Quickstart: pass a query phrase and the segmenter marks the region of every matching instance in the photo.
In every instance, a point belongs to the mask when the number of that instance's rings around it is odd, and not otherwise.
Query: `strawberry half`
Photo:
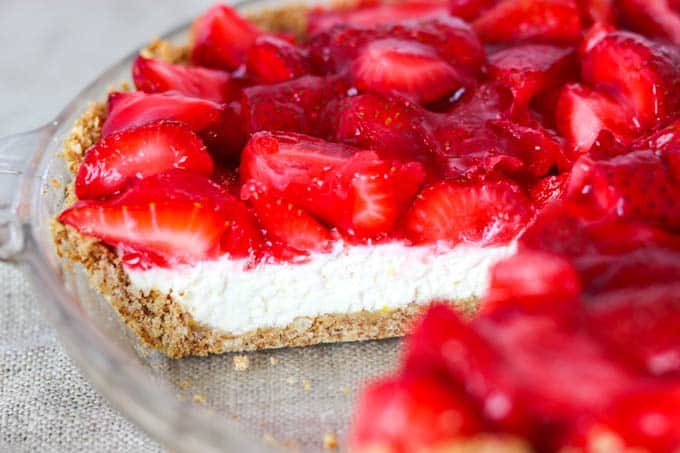
[[[397,453],[428,451],[440,451],[437,447],[451,444],[464,438],[473,436],[482,430],[482,424],[477,413],[465,396],[445,379],[435,374],[423,375],[414,376],[410,375],[386,379],[373,383],[365,389],[355,415],[351,444],[356,451],[369,451]]]
[[[167,63],[161,60],[146,58],[138,56],[133,63],[132,72],[135,85],[138,90],[148,93],[159,93],[173,91],[186,96],[204,99],[219,103],[224,103],[233,99],[238,91],[238,83],[232,79],[231,74],[225,71],[198,67],[191,67]]]
[[[221,253],[221,238],[225,231],[231,204],[238,202],[204,176],[192,173],[176,172],[156,175],[137,182],[122,194],[107,201],[81,200],[62,213],[59,218],[60,222],[72,226],[83,234],[95,237],[114,247],[153,255],[157,264],[171,265],[215,258]]]
[[[629,101],[633,108],[636,124],[643,129],[650,128],[666,118],[680,106],[680,98],[674,93],[680,81],[680,56],[676,50],[651,41],[639,35],[627,32],[618,31],[609,34],[598,40],[582,58],[582,76],[586,82],[608,89],[621,98]]]
[[[248,52],[246,62],[248,73],[261,83],[268,84],[281,82],[300,77],[310,72],[310,65],[305,50],[283,39],[270,35],[262,35],[257,37]]]
[[[246,54],[256,39],[262,32],[250,22],[239,16],[235,10],[225,4],[217,4],[196,20],[192,28],[193,38],[192,60],[195,65],[231,70],[236,68],[245,62]]]
[[[463,242],[481,243],[487,245],[509,241],[522,230],[530,217],[532,209],[530,203],[520,187],[507,181],[495,181],[476,183],[459,183],[451,181],[445,181],[426,188],[417,197],[406,218],[407,236],[416,243],[434,243],[438,241],[446,241],[452,244]]]
[[[503,0],[483,14],[473,22],[473,26],[485,43],[507,42],[528,41],[561,44],[574,44],[580,41],[581,33],[581,25],[580,14],[575,1],[571,0]]]
[[[621,101],[602,93],[580,84],[568,84],[562,89],[555,111],[555,121],[559,132],[568,140],[572,153],[576,157],[591,150],[602,131],[609,131],[620,143],[629,144],[640,131],[639,125],[636,121],[634,110],[625,100]]]
[[[141,92],[114,92],[109,95],[107,106],[107,114],[102,129],[102,137],[131,127],[163,120],[180,122],[186,124],[190,129],[199,134],[210,150],[216,155],[229,157],[238,152],[245,141],[240,115],[240,106],[234,103],[226,104],[219,104],[208,100],[184,96],[173,92],[158,94],[149,94]]]
[[[676,181],[680,181],[680,120],[676,120],[668,126],[657,131],[647,136],[640,138],[630,145],[631,150],[651,150],[659,154],[665,163],[671,175]]]
[[[363,48],[354,62],[351,69],[352,77],[357,88],[361,90],[388,93],[395,91],[400,93],[419,102],[429,102],[437,99],[460,88],[463,84],[464,79],[455,69],[443,60],[430,48],[420,44],[403,40],[385,39],[372,42]]]
[[[172,169],[186,170],[210,176],[214,167],[213,162],[204,144],[190,129],[179,123],[157,122],[131,128],[104,137],[87,151],[80,166],[75,182],[75,192],[79,199],[101,198],[115,193],[123,188],[133,179],[139,179]]]
[[[369,27],[416,19],[434,18],[447,14],[447,5],[445,1],[431,0],[410,0],[396,3],[368,2],[346,11],[336,10],[328,10],[324,8],[317,7],[309,13],[307,29],[307,34],[310,35],[328,30],[337,25],[352,25]]]
[[[561,199],[566,191],[567,186],[570,174],[568,173],[562,173],[564,174],[547,176],[538,180],[535,184],[530,187],[529,192],[530,198],[535,205],[540,208],[550,203]]]
[[[272,196],[262,184],[254,180],[246,183],[241,189],[241,198],[247,201],[254,209],[261,225],[265,229],[267,238],[274,241],[279,241],[292,248],[303,252],[307,251],[326,252],[330,251],[333,238],[329,230],[323,226],[308,213],[284,199]]]

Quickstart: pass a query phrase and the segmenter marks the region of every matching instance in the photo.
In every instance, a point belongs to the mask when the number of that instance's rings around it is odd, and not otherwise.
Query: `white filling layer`
[[[262,264],[255,268],[245,269],[245,260],[220,259],[172,269],[127,270],[133,285],[143,291],[157,290],[163,293],[172,293],[174,298],[191,312],[195,320],[226,332],[239,335],[257,328],[286,326],[299,316],[312,317],[325,314],[384,310],[402,308],[413,302],[425,304],[437,299],[456,300],[482,295],[487,288],[489,268],[495,263],[515,253],[515,245],[485,248],[463,245],[439,253],[431,247],[412,247],[395,242],[372,246],[345,246],[338,244],[332,253],[314,255],[309,262],[298,264]]]

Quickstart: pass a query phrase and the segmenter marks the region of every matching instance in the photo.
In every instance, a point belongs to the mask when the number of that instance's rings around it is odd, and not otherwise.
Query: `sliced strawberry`
[[[514,98],[512,113],[514,118],[524,118],[528,113],[529,102],[533,97],[546,90],[559,86],[576,74],[574,53],[572,49],[546,45],[530,44],[525,44],[504,49],[489,55],[489,73],[491,77],[506,86],[513,92]]]
[[[567,84],[562,91],[555,112],[555,119],[558,130],[569,142],[574,157],[587,153],[593,146],[603,131],[610,131],[619,142],[627,144],[640,132],[640,128],[636,121],[634,111],[626,101],[620,101],[605,94],[579,84]]]
[[[659,285],[642,289],[629,289],[606,293],[591,300],[588,306],[588,325],[592,332],[604,340],[610,347],[613,352],[644,372],[655,375],[673,375],[680,376],[680,331],[676,328],[680,320],[680,287],[676,284]]]
[[[353,62],[363,47],[372,42],[388,38],[413,41],[429,46],[445,61],[463,73],[471,75],[477,74],[485,63],[485,52],[481,42],[472,28],[467,23],[457,18],[445,16],[417,21],[409,21],[371,28],[346,26],[334,28],[328,31],[312,36],[310,40],[310,53],[316,67],[322,72],[340,72]]]
[[[192,62],[197,65],[223,69],[234,69],[244,63],[248,51],[257,37],[262,33],[255,25],[243,18],[232,8],[223,4],[217,4],[196,20],[193,26],[193,37]]]
[[[180,123],[158,122],[135,127],[109,135],[99,141],[87,151],[80,166],[75,182],[76,195],[81,199],[98,198],[114,194],[126,186],[132,178],[139,179],[172,169],[180,169],[195,172],[209,176],[213,170],[213,162],[203,142],[190,130]]]
[[[459,17],[467,21],[472,21],[478,17],[484,12],[493,7],[497,0],[451,0],[449,3],[449,12],[451,15]]]
[[[115,247],[148,253],[161,258],[164,264],[188,263],[217,257],[221,251],[220,241],[226,227],[225,223],[229,218],[230,206],[236,201],[205,177],[197,174],[176,171],[172,173],[156,175],[138,182],[121,195],[106,201],[79,201],[60,215],[60,221],[77,229],[83,234],[93,236]]]
[[[335,95],[341,96],[343,89],[342,84],[329,79],[312,76],[304,76],[300,78],[271,85],[260,85],[244,89],[242,100],[242,113],[246,130],[251,134],[258,131],[286,131],[323,136],[330,134],[328,123],[328,108]]]
[[[214,182],[219,185],[229,193],[237,197],[240,197],[241,185],[239,170],[238,168],[235,169],[218,165],[214,170],[211,179]]]
[[[247,67],[248,73],[261,83],[268,84],[281,82],[300,77],[310,72],[310,66],[305,50],[283,39],[270,35],[262,35],[256,38],[247,55]]]
[[[662,159],[652,151],[639,151],[612,158],[607,161],[596,161],[587,157],[580,158],[575,164],[569,184],[567,198],[588,206],[594,216],[604,216],[609,215],[626,220],[638,220],[672,231],[680,230],[680,190],[671,176]]]
[[[565,259],[556,255],[539,252],[524,252],[497,264],[491,269],[489,289],[483,301],[482,310],[487,313],[498,311],[507,308],[513,308],[517,307],[530,312],[538,312],[563,316],[575,312],[578,306],[581,289],[580,278],[573,266]]]
[[[298,207],[287,201],[270,195],[261,183],[250,181],[242,187],[241,198],[248,201],[255,211],[260,222],[270,240],[279,241],[299,251],[309,251],[326,252],[330,250],[333,237],[329,231],[310,215]]]
[[[487,244],[501,243],[510,240],[523,229],[531,214],[531,206],[526,196],[517,185],[505,181],[478,183],[458,183],[451,181],[436,184],[425,189],[416,199],[406,219],[407,236],[416,243],[433,243],[439,241],[447,241],[451,243],[468,242]]]
[[[586,451],[591,452],[602,451],[603,446],[607,451],[627,452],[636,451],[672,453],[680,447],[680,389],[676,381],[643,387],[616,400],[597,418],[580,426],[571,435],[564,450]]]
[[[361,26],[374,26],[399,22],[406,20],[416,19],[435,18],[447,13],[447,5],[445,1],[431,0],[410,0],[408,1],[391,3],[375,2],[367,2],[362,6],[356,7],[345,11],[339,10],[330,10],[318,7],[312,10],[309,14],[307,29],[309,35],[328,30],[337,25],[347,24]]]
[[[347,98],[340,104],[340,113],[335,137],[338,141],[366,149],[374,150],[381,158],[389,160],[399,160],[403,162],[417,161],[423,163],[428,169],[432,169],[436,144],[432,134],[429,113],[413,102],[396,95],[381,95],[369,93]]]
[[[554,201],[560,200],[566,191],[570,173],[564,173],[559,175],[553,175],[542,178],[532,186],[529,191],[530,198],[535,205],[540,208]]]
[[[677,109],[680,104],[680,98],[674,94],[680,79],[680,56],[675,50],[629,32],[613,32],[600,39],[584,56],[582,62],[582,74],[585,81],[610,90],[621,98],[629,100],[633,108],[636,123],[643,129],[653,127]]]
[[[597,22],[592,25],[586,32],[581,43],[578,48],[579,56],[582,58],[600,41],[605,38],[611,33],[616,32],[617,28],[609,23]]]
[[[253,135],[244,149],[241,159],[240,175],[243,181],[254,179],[275,190],[284,191],[291,185],[299,190],[311,184],[316,180],[322,180],[329,171],[340,167],[360,150],[347,146],[328,142],[315,138],[292,133],[276,132],[258,132]]]
[[[196,132],[202,131],[221,121],[224,108],[219,104],[211,101],[179,95],[174,93],[158,94],[148,94],[141,92],[114,92],[109,95],[107,106],[107,114],[102,130],[102,136],[106,136],[112,133],[136,126],[161,120],[183,122],[191,129]]]
[[[241,167],[241,176],[246,180],[252,178],[264,184],[282,196],[328,223],[358,238],[373,237],[391,230],[397,219],[416,194],[425,176],[421,165],[416,163],[402,164],[381,160],[375,153],[328,142],[299,134],[262,132],[254,135],[244,150]]]
[[[242,129],[240,115],[240,106],[236,104],[219,104],[208,100],[183,96],[176,93],[148,94],[141,92],[114,92],[109,95],[107,106],[107,115],[101,132],[103,136],[132,127],[163,120],[180,122],[186,124],[190,129],[199,134],[214,155],[225,156],[231,156],[239,151],[245,140],[245,135]]]
[[[138,90],[148,93],[159,93],[173,91],[186,96],[204,99],[219,103],[225,103],[235,98],[239,88],[239,83],[233,79],[230,73],[220,70],[196,67],[191,67],[167,63],[161,60],[145,58],[139,55],[133,63],[132,72],[135,85]]]
[[[488,43],[503,42],[513,42],[527,40],[538,42],[562,44],[573,44],[579,42],[581,35],[581,25],[580,14],[575,1],[571,0],[503,0],[474,21],[473,25],[483,40]]]
[[[364,390],[358,407],[355,413],[351,443],[355,451],[413,452],[420,451],[429,451],[441,445],[449,445],[463,438],[477,434],[482,430],[482,424],[476,411],[461,392],[445,379],[436,375],[407,376],[386,379],[373,383]]]
[[[403,94],[419,102],[426,102],[433,101],[460,88],[465,80],[454,68],[444,61],[430,48],[420,44],[408,41],[392,39],[385,39],[372,42],[362,49],[352,66],[352,77],[357,88],[361,90],[388,93],[395,91]]]
[[[680,8],[678,4],[672,0],[619,0],[617,3],[622,22],[630,29],[647,36],[663,38],[677,45],[680,45]]]

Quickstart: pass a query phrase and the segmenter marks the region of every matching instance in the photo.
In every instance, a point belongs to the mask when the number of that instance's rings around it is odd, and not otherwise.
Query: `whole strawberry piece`
[[[338,141],[366,149],[374,150],[381,158],[389,160],[395,159],[404,162],[416,161],[421,162],[433,172],[436,143],[433,136],[431,122],[432,114],[413,102],[398,95],[383,95],[369,93],[347,98],[341,102],[336,135]]]
[[[633,106],[626,100],[620,100],[586,86],[578,84],[568,84],[562,89],[555,111],[555,121],[559,132],[568,140],[572,154],[575,158],[590,151],[598,140],[604,130],[610,132],[619,143],[626,144],[630,143],[640,131],[640,127],[636,120]]]
[[[590,299],[587,308],[587,324],[591,331],[606,342],[614,353],[645,373],[656,375],[671,375],[680,376],[680,332],[677,328],[680,317],[680,287],[676,284],[660,284],[642,289],[631,289],[609,292]],[[673,279],[668,279],[667,282],[677,281],[677,276]],[[676,259],[680,256],[677,252]]]
[[[257,27],[247,20],[239,16],[235,10],[225,4],[217,4],[196,20],[192,29],[193,37],[192,62],[197,65],[228,70],[235,69],[245,62],[246,55],[256,38],[262,33]]]
[[[62,213],[59,218],[62,223],[72,226],[82,234],[95,237],[112,246],[125,251],[141,252],[155,257],[154,261],[167,265],[187,263],[216,258],[222,253],[221,240],[232,211],[231,206],[238,202],[206,177],[193,173],[176,171],[169,174],[160,174],[136,182],[125,192],[109,200],[103,201],[81,200]]]
[[[489,56],[489,76],[506,86],[513,92],[514,98],[512,112],[514,118],[524,118],[528,115],[529,103],[534,96],[546,90],[559,86],[576,74],[575,55],[573,49],[539,44],[524,44],[507,48],[494,53]]]
[[[433,243],[444,241],[454,244],[462,242],[478,243],[487,245],[509,241],[520,232],[532,215],[532,207],[522,189],[511,182],[501,180],[476,183],[460,183],[452,181],[441,182],[426,188],[417,197],[406,218],[407,236],[416,243]]]
[[[115,193],[124,188],[133,179],[139,179],[173,169],[178,169],[195,172],[209,176],[214,168],[213,161],[202,141],[189,129],[180,123],[158,122],[135,127],[111,134],[103,138],[87,150],[79,168],[75,183],[75,194],[81,199],[104,197]]]
[[[569,184],[567,198],[582,204],[590,209],[594,217],[611,215],[624,220],[636,220],[660,227],[670,231],[677,231],[680,227],[680,191],[662,159],[651,150],[633,152],[604,161],[596,161],[588,157],[582,157],[575,163]]]
[[[581,289],[580,278],[573,266],[565,259],[556,255],[539,252],[524,252],[496,264],[491,270],[489,289],[483,300],[482,312],[489,313],[509,308],[516,308],[531,312],[538,312],[562,316],[574,313],[578,307]]]
[[[328,30],[337,25],[345,24],[370,27],[416,19],[421,19],[439,17],[447,13],[447,2],[438,0],[411,0],[395,3],[361,1],[359,6],[348,10],[335,10],[318,7],[312,10],[309,15],[307,30],[309,35]]]
[[[329,79],[313,76],[304,76],[296,79],[270,85],[259,85],[244,89],[241,101],[244,128],[251,134],[258,131],[287,131],[322,136],[330,134],[328,122],[330,122],[328,109],[334,97],[342,95],[342,86]]]
[[[138,90],[148,93],[161,93],[171,91],[175,91],[185,96],[199,98],[219,103],[223,103],[233,100],[239,91],[239,81],[233,79],[230,73],[222,70],[185,66],[167,63],[161,60],[146,58],[140,56],[134,61],[132,70],[134,83]]]
[[[261,83],[268,84],[281,82],[300,77],[310,72],[310,65],[305,50],[283,39],[270,35],[262,35],[256,38],[247,55],[247,65],[248,73]]]
[[[680,44],[680,4],[672,0],[619,0],[617,3],[622,22],[630,29],[647,36],[662,38],[678,45]]]
[[[429,450],[474,436],[482,430],[482,424],[476,411],[457,387],[440,376],[422,374],[389,378],[372,383],[364,390],[355,416],[351,442],[354,451],[383,451],[391,453],[403,453]]]
[[[562,44],[573,44],[579,41],[581,34],[581,25],[580,14],[575,0],[503,0],[474,20],[473,25],[484,42],[488,43],[503,42],[513,42],[527,40],[538,42]]]
[[[675,94],[677,86],[680,82],[680,56],[675,49],[649,40],[639,35],[627,32],[619,31],[608,34],[598,41],[582,57],[582,75],[584,80],[591,84],[608,88],[621,99],[626,99],[632,105],[636,124],[643,129],[652,127],[676,111],[680,103],[680,98]]]
[[[364,91],[372,91],[382,93],[398,92],[418,102],[426,103],[435,100],[460,88],[465,83],[465,77],[454,68],[438,56],[432,48],[406,40],[388,39],[371,42],[362,49],[352,65],[351,73],[356,87]]]

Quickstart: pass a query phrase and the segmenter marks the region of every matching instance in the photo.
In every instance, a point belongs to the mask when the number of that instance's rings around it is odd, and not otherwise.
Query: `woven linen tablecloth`
[[[211,1],[164,0],[155,2],[132,0],[0,0],[0,136],[29,129],[51,120],[78,91],[114,62],[145,43],[152,37],[200,13]],[[87,382],[62,349],[52,328],[42,317],[32,290],[22,274],[8,265],[0,264],[0,452],[150,452],[163,451],[160,446],[123,417]]]

